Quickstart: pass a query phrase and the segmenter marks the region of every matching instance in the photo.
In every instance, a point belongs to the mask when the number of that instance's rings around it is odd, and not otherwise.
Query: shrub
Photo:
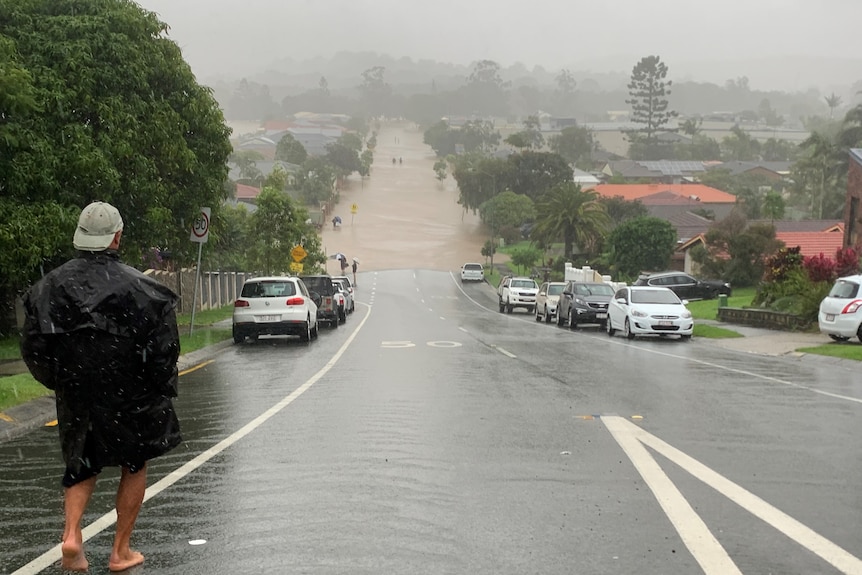
[[[836,250],[836,272],[838,277],[842,277],[859,273],[860,269],[860,255],[852,248],[848,247],[848,248]]]
[[[810,279],[814,282],[832,282],[837,276],[837,265],[835,260],[826,256],[822,252],[816,256],[805,257],[803,261],[803,265]]]

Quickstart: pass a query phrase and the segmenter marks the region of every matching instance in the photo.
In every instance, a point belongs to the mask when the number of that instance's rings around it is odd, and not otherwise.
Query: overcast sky
[[[844,59],[855,58],[862,19],[862,0],[724,0],[716,3],[699,0],[184,0],[138,0],[140,5],[157,13],[171,28],[170,37],[181,46],[185,57],[199,77],[222,75],[228,70],[239,76],[265,69],[270,62],[288,56],[300,59],[331,55],[338,51],[368,51],[465,64],[481,59],[493,59],[505,67],[519,60],[529,67],[538,64],[552,71],[564,67],[602,71],[609,67],[628,72],[640,57],[658,53],[677,77],[716,81],[748,74],[755,88],[759,80],[739,64],[752,57],[786,56],[786,74],[800,90],[808,80],[793,70],[799,56]],[[862,69],[847,69],[847,85],[862,78]]]

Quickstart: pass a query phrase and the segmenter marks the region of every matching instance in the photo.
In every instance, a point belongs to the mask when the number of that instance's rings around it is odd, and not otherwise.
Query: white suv
[[[531,315],[535,311],[537,293],[539,291],[537,283],[532,279],[527,277],[514,277],[508,276],[503,278],[498,288],[499,312],[512,313],[513,309],[518,308],[525,308]]]
[[[822,301],[819,308],[818,321],[820,331],[836,341],[846,341],[855,336],[862,342],[862,293],[859,288],[862,284],[862,275],[854,275],[838,279],[827,296]]]
[[[461,266],[460,274],[461,282],[463,283],[469,281],[476,281],[480,282],[484,281],[484,269],[481,263],[466,263]]]
[[[317,311],[318,307],[304,283],[297,277],[274,276],[253,278],[246,281],[243,286],[239,297],[234,304],[232,332],[234,343],[242,343],[247,337],[256,341],[260,335],[297,335],[305,342],[317,337],[318,332]]]

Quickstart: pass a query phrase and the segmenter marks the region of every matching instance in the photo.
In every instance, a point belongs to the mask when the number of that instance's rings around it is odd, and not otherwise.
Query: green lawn
[[[800,352],[820,355],[858,361],[862,361],[862,345],[857,340],[840,343],[836,342],[808,348],[801,348],[796,351]]]
[[[232,317],[233,305],[229,305],[221,308],[199,312],[195,313],[195,328],[193,334],[189,336],[189,329],[191,314],[180,314],[177,319],[180,332],[180,344],[182,353],[189,353],[231,338],[231,330],[223,328],[212,328],[213,323]],[[23,403],[37,397],[47,395],[51,392],[32,378],[29,373],[4,377],[0,377],[0,411],[9,407]],[[18,336],[0,339],[0,359],[5,360],[21,359]]]
[[[687,306],[695,319],[704,319],[713,320],[717,319],[717,314],[719,299],[717,299],[695,301],[689,302]],[[756,288],[752,287],[733,289],[733,295],[728,300],[728,307],[737,307],[741,308],[750,306],[756,293]]]

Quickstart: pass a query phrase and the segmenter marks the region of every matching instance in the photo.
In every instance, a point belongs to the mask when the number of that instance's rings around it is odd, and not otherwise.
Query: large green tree
[[[307,151],[301,142],[299,142],[291,132],[287,132],[282,137],[277,144],[275,154],[275,159],[282,160],[297,165],[301,165],[308,157]]]
[[[533,201],[528,197],[507,190],[498,194],[485,202],[478,208],[481,219],[489,229],[492,236],[496,236],[500,229],[504,227],[516,227],[533,220],[535,216],[535,209]]]
[[[128,263],[139,264],[144,248],[168,248],[181,262],[190,260],[189,226],[202,205],[217,211],[226,195],[227,159],[231,150],[229,135],[221,110],[209,89],[199,85],[176,44],[167,38],[167,26],[152,13],[127,0],[0,0],[0,191],[0,252],[32,244],[35,229],[40,237],[38,251],[2,270],[3,300],[71,253],[70,217],[93,199],[112,202],[126,220],[122,250]]]
[[[552,151],[563,157],[569,164],[589,168],[590,164],[591,153],[593,149],[593,140],[591,131],[587,127],[573,126],[564,128],[558,135],[551,136],[548,143]]]
[[[641,271],[654,271],[666,269],[676,246],[677,232],[668,221],[650,216],[645,216],[628,220],[614,229],[605,242],[606,253],[605,258],[616,272],[620,279],[634,279]]]
[[[577,184],[571,181],[557,184],[541,197],[536,204],[536,224],[531,233],[532,238],[547,246],[554,242],[562,241],[564,245],[564,258],[571,259],[575,246],[588,252],[598,245],[609,228],[610,222],[604,205],[599,201],[597,192],[590,190],[585,191]]]
[[[535,201],[553,187],[559,184],[573,181],[573,171],[564,158],[558,154],[554,153],[526,150],[519,153],[510,155],[507,160],[511,167],[506,187],[517,193],[527,195]]]
[[[307,210],[301,206],[297,206],[285,192],[267,187],[262,190],[257,200],[257,209],[248,219],[249,228],[248,255],[248,271],[256,271],[267,275],[289,273],[289,266],[293,260],[290,252],[297,245],[302,244],[308,255],[302,262],[305,267],[311,268],[326,261],[320,243],[320,238],[312,224],[308,223],[309,217]]]
[[[628,88],[630,97],[626,101],[632,108],[631,121],[642,126],[632,132],[634,141],[642,140],[646,149],[650,150],[656,146],[656,135],[664,130],[669,121],[678,114],[669,109],[669,102],[667,98],[671,93],[670,87],[673,81],[666,79],[668,69],[666,64],[659,57],[650,55],[642,58],[633,68]]]

